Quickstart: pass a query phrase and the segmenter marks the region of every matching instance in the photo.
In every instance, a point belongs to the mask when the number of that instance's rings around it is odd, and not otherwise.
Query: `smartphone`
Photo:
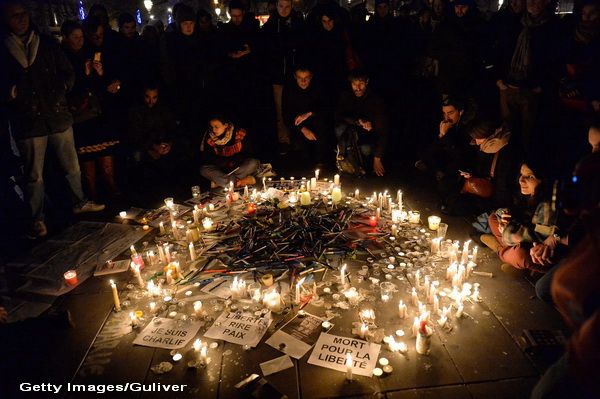
[[[101,52],[95,52],[94,55],[93,61],[96,62],[101,62]]]

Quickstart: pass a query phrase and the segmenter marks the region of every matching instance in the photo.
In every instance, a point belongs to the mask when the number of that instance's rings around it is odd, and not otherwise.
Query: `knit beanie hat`
[[[181,24],[182,22],[189,21],[196,21],[196,15],[194,11],[191,7],[184,4],[180,6],[177,10],[176,17],[177,24]]]

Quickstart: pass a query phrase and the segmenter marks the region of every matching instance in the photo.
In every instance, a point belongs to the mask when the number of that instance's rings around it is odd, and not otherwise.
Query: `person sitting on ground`
[[[212,117],[209,121],[209,127],[204,135],[200,148],[204,164],[200,169],[201,175],[211,181],[212,186],[227,187],[231,181],[238,187],[256,184],[253,174],[257,171],[260,164],[258,160],[251,157],[252,151],[246,132],[243,128],[237,126],[229,119],[223,116],[218,115]]]
[[[455,180],[457,170],[464,170],[471,164],[474,153],[469,145],[470,139],[469,135],[467,134],[463,116],[465,112],[465,106],[461,101],[455,98],[448,98],[442,102],[443,119],[440,123],[437,137],[428,150],[424,152],[422,158],[415,163],[415,167],[422,172],[428,171],[433,174],[439,186],[443,187],[447,184],[446,179]]]
[[[327,141],[327,131],[324,123],[323,106],[321,92],[313,81],[313,72],[307,67],[301,66],[296,69],[294,74],[295,82],[289,84],[284,87],[282,103],[282,109],[284,120],[286,126],[292,134],[292,140],[296,141],[297,147],[308,147],[307,150],[308,159],[315,160],[317,169],[322,169]]]
[[[175,116],[161,98],[161,91],[157,82],[152,81],[145,84],[143,91],[143,103],[139,105],[132,107],[129,111],[127,135],[127,141],[129,148],[129,152],[132,156],[135,162],[139,162],[141,154],[148,149],[155,140],[160,137],[173,136],[177,128]]]
[[[545,173],[543,163],[532,158],[523,162],[520,167],[520,174],[518,179],[519,187],[519,195],[515,197],[511,207],[498,209],[488,217],[488,221],[492,234],[485,234],[480,237],[481,241],[496,253],[504,263],[501,267],[503,271],[510,273],[515,269],[527,269],[539,272],[545,272],[548,268],[534,263],[529,252],[534,242],[541,241],[549,235],[556,221],[549,203],[548,183]]]
[[[490,209],[498,208],[511,202],[511,184],[516,174],[516,167],[512,148],[509,144],[511,133],[504,125],[498,126],[497,122],[492,119],[483,117],[472,121],[469,126],[469,134],[472,139],[471,144],[479,146],[472,169],[456,171],[456,179],[448,180],[447,186],[441,187],[442,201],[444,201],[442,212],[452,215],[462,215],[479,214]],[[486,194],[482,193],[483,185],[486,185],[490,192]],[[470,178],[479,178],[476,182]],[[468,187],[471,192],[464,189]]]
[[[338,102],[335,112],[335,133],[338,140],[338,153],[345,150],[352,136],[356,137],[361,156],[368,158],[373,157],[372,162],[373,172],[378,176],[384,176],[385,170],[382,162],[389,133],[389,124],[383,100],[369,89],[369,78],[365,71],[355,70],[348,75],[352,90],[342,93]]]

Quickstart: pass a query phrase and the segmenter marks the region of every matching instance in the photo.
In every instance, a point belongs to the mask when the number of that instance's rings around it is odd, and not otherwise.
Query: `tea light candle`
[[[384,366],[390,365],[389,364],[389,360],[386,358],[383,357],[378,360],[379,365]]]
[[[127,216],[127,212],[125,211],[121,211],[120,213],[119,211],[119,216],[123,219],[125,219]]]
[[[207,217],[202,220],[202,222],[203,228],[207,231],[211,231],[213,228],[213,221],[211,218]]]
[[[346,357],[346,363],[345,361],[346,369],[346,380],[351,381],[352,381],[353,377],[353,359],[351,354],[347,352]]]
[[[176,353],[172,356],[172,360],[175,362],[176,362],[180,361],[183,357],[184,356],[180,353]]]
[[[110,280],[110,284],[112,291],[113,296],[114,304],[115,309],[117,312],[121,310],[119,297],[118,294],[117,288],[113,280]]]
[[[273,275],[271,274],[266,274],[261,277],[261,282],[267,287],[269,287],[273,285]]]
[[[169,198],[165,198],[164,201],[165,204],[168,209],[173,209],[174,207],[174,201],[172,197],[167,197]]]
[[[325,331],[329,330],[331,327],[331,323],[327,320],[326,320],[321,323],[322,330]]]
[[[281,297],[277,290],[265,293],[264,297],[263,302],[266,307],[273,312],[277,313],[281,312],[282,308]]]
[[[441,221],[441,218],[437,216],[429,216],[428,219],[428,226],[430,230],[437,230]]]
[[[389,365],[387,365],[382,368],[384,373],[387,374],[391,374],[393,370],[393,367],[392,366],[388,364]]]
[[[65,283],[69,286],[74,286],[78,284],[77,273],[75,270],[69,270],[65,272],[63,276],[64,276]]]
[[[383,370],[380,368],[377,367],[373,369],[373,376],[379,377],[383,375]]]

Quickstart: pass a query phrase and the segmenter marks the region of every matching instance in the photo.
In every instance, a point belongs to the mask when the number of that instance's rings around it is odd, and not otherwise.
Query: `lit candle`
[[[212,212],[213,211],[215,210],[215,205],[213,203],[209,203],[208,208],[208,210]]]
[[[193,304],[193,306],[194,312],[197,317],[202,315],[202,309],[203,305],[201,301],[195,301]]]
[[[139,287],[143,289],[144,287],[145,289],[145,284],[141,276],[139,265],[133,262],[131,262],[131,268],[137,281]]]
[[[365,339],[368,333],[368,325],[364,323],[361,323],[360,329],[359,332],[359,337],[363,339]]]
[[[472,253],[472,262],[477,263],[478,247],[479,246],[474,246]]]
[[[126,211],[123,211],[119,212],[119,214],[120,218],[125,219],[127,217],[127,213]]]
[[[405,319],[407,315],[407,307],[403,302],[401,299],[398,306],[399,316],[401,319]]]
[[[381,209],[382,208],[378,207],[376,209],[376,215],[375,215],[378,221],[381,217]]]
[[[463,314],[464,307],[463,304],[459,304],[456,311],[455,316],[457,318],[461,318]]]
[[[77,276],[77,272],[74,270],[68,270],[68,271],[64,273],[64,277],[65,283],[69,286],[73,286],[77,285],[78,281]]]
[[[112,291],[113,296],[114,304],[115,309],[117,312],[121,310],[119,297],[118,294],[117,288],[113,280],[110,280],[110,284]]]
[[[164,226],[164,222],[162,220],[159,224],[159,231],[160,235],[162,235],[166,234],[166,231]]]
[[[441,218],[437,216],[429,216],[428,219],[428,226],[430,230],[437,230],[441,221]]]
[[[339,185],[340,183],[340,176],[339,174],[335,174],[334,177],[334,185]]]
[[[391,212],[391,218],[393,223],[397,223],[401,222],[402,218],[402,211],[399,209],[393,209]]]
[[[345,264],[344,264],[341,269],[340,274],[340,281],[342,286],[345,286],[346,274],[347,265]]]
[[[129,317],[130,315],[131,324],[133,328],[135,328],[139,325],[139,321],[135,313],[134,312],[130,312]]]
[[[173,209],[174,207],[174,201],[172,197],[167,197],[169,198],[165,198],[164,201],[165,204],[168,209]]]
[[[398,207],[401,212],[403,208],[403,195],[401,190],[398,190],[397,193],[397,197]]]
[[[431,241],[431,254],[434,255],[438,253],[440,249],[440,246],[441,238],[433,238]]]
[[[321,170],[317,169],[315,171],[315,179],[317,180],[319,179],[319,175],[320,171]]]
[[[159,254],[159,258],[162,263],[167,263],[166,261],[166,257],[162,246],[161,245],[157,245],[157,249]]]
[[[188,246],[189,248],[190,260],[193,261],[196,259],[196,255],[194,245],[191,241]]]
[[[154,302],[150,302],[149,305],[150,312],[153,314],[156,312],[156,303]]]
[[[297,304],[301,303],[300,302],[301,287],[305,279],[305,277],[304,277],[296,283],[295,299],[295,303]]]
[[[342,197],[341,189],[338,187],[334,187],[331,194],[333,203],[335,204],[340,202]]]
[[[310,181],[310,188],[312,191],[316,191],[318,189],[317,186],[317,179],[313,177]]]
[[[398,228],[396,224],[393,224],[391,227],[391,233],[393,237],[397,236],[398,232]]]
[[[420,270],[417,270],[415,273],[415,278],[414,280],[415,286],[418,290],[419,289],[421,288],[420,281]]]
[[[411,295],[412,303],[415,306],[419,305],[418,304],[418,298],[416,290],[415,286],[414,288],[413,286]]]
[[[360,192],[358,188],[356,190],[355,188],[355,192],[354,195],[355,199],[359,199],[359,194]]]
[[[302,206],[306,206],[311,204],[311,198],[310,193],[309,191],[305,191],[301,193],[300,197],[300,201]]]
[[[193,219],[195,224],[199,224],[201,214],[201,210],[195,207],[194,206],[193,213]]]
[[[469,249],[469,245],[471,241],[472,240],[469,240],[465,242],[463,246],[463,249],[461,257],[461,262],[462,264],[466,264],[468,260]]]
[[[270,292],[265,293],[264,297],[263,302],[267,308],[273,312],[277,313],[281,312],[282,308],[281,297],[279,293],[275,290]]]
[[[213,221],[211,218],[207,217],[202,220],[202,222],[203,228],[207,231],[211,231],[213,228]]]
[[[420,321],[419,317],[415,317],[413,323],[411,331],[413,336],[416,337],[418,334],[420,326]]]
[[[349,353],[347,353],[346,356],[346,363],[345,361],[346,369],[346,378],[348,381],[352,381],[353,377],[353,362],[352,355]]]
[[[172,275],[172,271],[170,268],[166,273],[166,284],[168,285],[172,285],[174,281]]]
[[[171,261],[170,246],[168,243],[164,243],[163,245],[165,254],[166,262],[167,263]]]
[[[433,296],[433,313],[437,315],[438,313],[439,315],[439,298],[437,294]]]

